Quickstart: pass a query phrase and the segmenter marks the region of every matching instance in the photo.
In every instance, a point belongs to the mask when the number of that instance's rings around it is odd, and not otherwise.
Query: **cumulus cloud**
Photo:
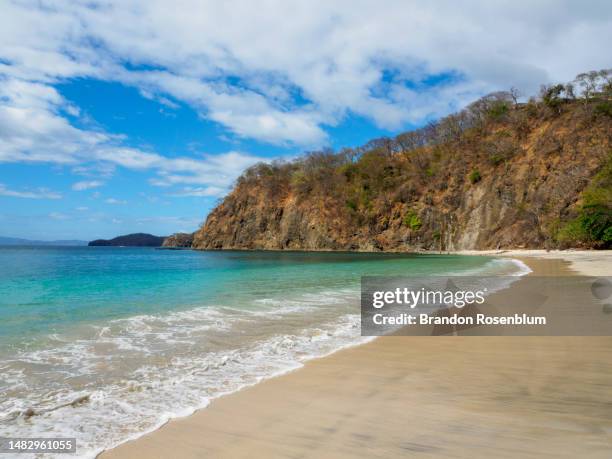
[[[35,190],[23,190],[21,191],[8,189],[4,184],[0,184],[0,196],[4,196],[11,197],[29,199],[60,199],[63,197],[60,193],[43,188],[38,188]]]
[[[21,109],[13,108],[12,119],[31,119],[42,127],[49,124],[64,136],[56,142],[60,153],[73,147],[60,143],[65,136],[76,139],[78,145],[108,141],[103,133],[75,131],[55,109],[56,118],[27,118],[38,103],[58,105],[57,96],[50,84],[73,77],[91,77],[135,86],[145,95],[169,106],[181,101],[195,108],[202,117],[220,123],[236,135],[279,144],[317,145],[326,142],[325,128],[339,123],[350,112],[370,119],[380,127],[393,129],[445,113],[486,92],[515,85],[529,94],[542,82],[571,79],[577,72],[611,65],[607,46],[612,40],[612,3],[604,1],[504,1],[488,2],[439,0],[430,2],[384,1],[247,1],[182,0],[170,9],[166,1],[110,0],[104,2],[53,0],[45,2],[17,0],[0,4],[0,71],[13,94],[20,92],[19,85],[37,83],[35,100],[23,100]],[[13,149],[3,156],[26,161],[45,158],[45,151],[25,155]],[[77,108],[66,106],[62,110],[74,116]]]
[[[151,182],[164,187],[179,183],[205,185],[227,188],[245,167],[262,160],[262,158],[238,152],[228,152],[224,154],[169,158],[158,153],[124,146],[122,137],[103,132],[76,128],[61,114],[67,103],[54,87],[39,83],[0,77],[0,162],[20,162],[33,163],[42,162],[72,166],[72,171],[80,175],[109,177],[117,166],[135,170],[156,170],[158,177]],[[104,182],[100,180],[87,180],[74,183],[73,190],[80,191],[102,186]]]
[[[153,185],[160,186],[169,186],[178,184],[207,185],[217,188],[230,186],[236,177],[246,168],[262,160],[262,158],[238,152],[228,152],[223,154],[202,156],[201,159],[182,158],[166,159],[159,158],[158,168],[158,176],[150,180]]]

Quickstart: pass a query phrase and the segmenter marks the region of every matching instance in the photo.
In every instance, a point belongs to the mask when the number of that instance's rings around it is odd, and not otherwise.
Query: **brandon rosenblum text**
[[[440,316],[425,314],[415,314],[403,313],[395,315],[387,315],[380,313],[372,315],[372,320],[375,325],[547,325],[546,317],[542,316],[530,316],[526,314],[517,314],[506,316],[490,316],[483,314],[476,314],[473,316],[464,316],[455,314],[447,316]]]

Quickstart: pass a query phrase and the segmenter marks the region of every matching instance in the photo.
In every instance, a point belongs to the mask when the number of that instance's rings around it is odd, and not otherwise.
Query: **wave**
[[[78,441],[78,457],[93,457],[102,451],[156,429],[171,419],[188,415],[208,405],[211,400],[267,379],[299,368],[307,361],[368,340],[360,337],[359,314],[345,313],[333,318],[322,307],[325,302],[341,302],[341,295],[328,291],[320,297],[310,296],[281,307],[272,300],[262,309],[250,311],[227,307],[205,307],[159,315],[144,315],[112,321],[103,326],[89,326],[89,335],[70,341],[65,337],[49,336],[49,345],[42,349],[26,351],[3,363],[0,387],[0,436],[76,437]],[[250,329],[249,337],[238,338]]]

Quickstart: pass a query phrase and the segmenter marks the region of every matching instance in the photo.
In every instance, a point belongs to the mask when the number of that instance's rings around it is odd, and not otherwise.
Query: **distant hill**
[[[117,246],[140,247],[161,247],[166,237],[160,237],[144,233],[135,233],[133,234],[119,236],[110,240],[100,239],[89,242],[87,246]]]
[[[33,240],[26,239],[20,238],[4,237],[0,237],[0,245],[19,246],[86,246],[88,241],[76,240],[55,240],[51,241]]]

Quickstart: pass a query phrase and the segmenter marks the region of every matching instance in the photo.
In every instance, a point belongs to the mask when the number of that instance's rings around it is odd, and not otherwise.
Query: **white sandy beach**
[[[498,250],[476,251],[459,251],[454,253],[468,255],[487,255],[517,258],[556,260],[562,260],[569,263],[569,268],[576,273],[587,276],[612,276],[612,250],[603,251],[581,250],[553,250],[549,251],[545,250],[526,249],[524,250]]]

